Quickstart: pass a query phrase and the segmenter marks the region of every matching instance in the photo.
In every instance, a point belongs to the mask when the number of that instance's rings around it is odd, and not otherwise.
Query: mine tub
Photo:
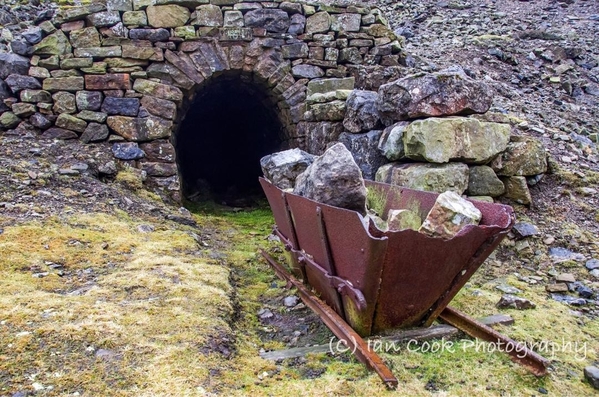
[[[471,201],[482,213],[480,225],[467,225],[451,239],[434,238],[413,230],[381,231],[357,212],[320,203],[282,190],[261,177],[260,182],[270,205],[276,222],[274,230],[288,251],[292,274],[306,285],[361,337],[378,334],[398,328],[429,327],[439,316],[471,335],[492,341],[498,338],[515,343],[508,338],[448,307],[449,303],[510,230],[515,220],[513,209],[505,205],[475,201]],[[434,204],[438,194],[381,183],[366,181],[367,189],[374,189],[385,198],[384,219],[390,209],[409,209],[418,213],[423,220]],[[546,361],[531,351],[529,356],[538,361],[529,366],[538,376],[544,373]],[[267,258],[273,266],[272,258]]]

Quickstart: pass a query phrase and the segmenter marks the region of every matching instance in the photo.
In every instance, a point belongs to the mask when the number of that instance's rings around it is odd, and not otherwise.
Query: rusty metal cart
[[[438,318],[474,337],[493,342],[498,342],[513,360],[522,364],[538,376],[546,374],[547,360],[531,351],[523,351],[521,345],[447,305],[511,229],[515,219],[512,208],[504,205],[472,201],[482,214],[481,224],[467,226],[451,239],[433,238],[413,230],[391,231],[381,232],[357,212],[327,205],[283,191],[261,177],[260,182],[272,209],[276,224],[274,230],[290,254],[291,274],[264,251],[263,255],[280,277],[297,287],[303,301],[318,314],[335,335],[349,345],[359,359],[377,372],[389,387],[396,387],[397,380],[378,355],[367,348],[363,337],[398,328],[428,327]],[[366,180],[368,188],[377,190],[386,200],[383,216],[391,209],[409,209],[417,212],[424,220],[439,194],[410,189]]]

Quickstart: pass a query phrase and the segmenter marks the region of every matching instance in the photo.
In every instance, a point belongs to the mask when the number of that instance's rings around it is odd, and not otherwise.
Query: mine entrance
[[[200,89],[188,110],[175,139],[175,145],[182,186],[182,194],[187,200],[196,201],[211,199],[230,205],[240,205],[251,202],[256,194],[261,194],[258,178],[261,174],[259,158],[281,149],[284,141],[284,129],[277,115],[276,106],[261,86],[250,81],[245,81],[238,76],[221,76],[211,81]]]

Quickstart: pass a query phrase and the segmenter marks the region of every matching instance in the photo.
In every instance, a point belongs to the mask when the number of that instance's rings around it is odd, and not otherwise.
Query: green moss
[[[140,170],[135,169],[129,167],[119,171],[115,179],[116,182],[121,184],[126,188],[132,190],[140,190],[143,186],[143,179]]]
[[[368,187],[367,190],[366,201],[366,205],[368,209],[372,211],[378,216],[382,217],[387,204],[388,198],[388,194],[385,190],[374,187]]]

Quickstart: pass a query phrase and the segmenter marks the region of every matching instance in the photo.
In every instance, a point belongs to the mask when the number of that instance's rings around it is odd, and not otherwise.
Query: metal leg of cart
[[[522,365],[535,375],[540,376],[546,375],[549,361],[528,348],[523,344],[517,342],[498,332],[490,327],[483,324],[451,307],[447,306],[438,317],[445,322],[459,329],[472,337],[496,344],[498,350],[508,354],[513,361]]]
[[[263,250],[260,252],[279,277],[287,282],[288,286],[296,287],[304,303],[318,314],[328,328],[355,354],[359,361],[375,371],[380,377],[388,388],[393,389],[397,388],[398,382],[396,378],[378,355],[368,347],[367,343],[332,309],[315,295],[301,282],[294,277],[282,266]],[[491,328],[448,306],[438,315],[441,320],[459,329],[470,336],[493,343],[497,343],[498,350],[508,354],[512,360],[522,365],[538,377],[546,374],[549,361],[531,350]]]
[[[398,381],[391,371],[377,354],[369,349],[367,344],[340,316],[327,305],[317,297],[298,280],[290,274],[285,269],[262,249],[261,254],[267,261],[275,271],[279,277],[297,288],[301,298],[305,304],[317,313],[330,330],[353,351],[359,361],[375,371],[380,377],[388,388],[395,389],[398,385]]]

